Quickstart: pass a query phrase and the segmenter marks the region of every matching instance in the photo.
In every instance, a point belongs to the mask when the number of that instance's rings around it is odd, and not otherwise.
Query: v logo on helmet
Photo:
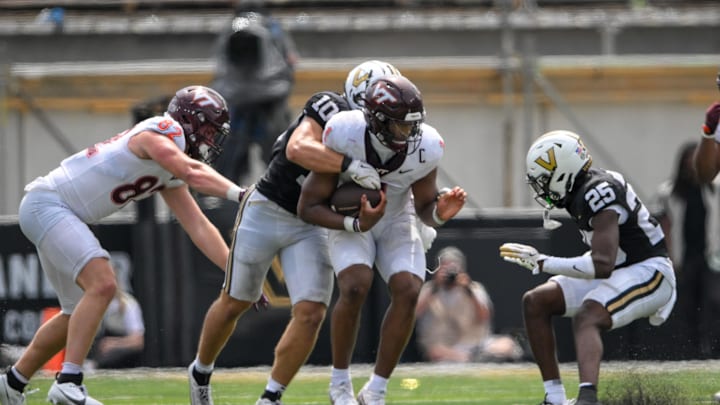
[[[365,81],[370,77],[370,72],[359,70],[355,73],[355,75],[352,82],[354,87],[358,86]]]
[[[541,159],[543,157],[538,157],[535,161],[538,165],[551,172],[557,168],[557,164],[555,155],[554,148],[551,147],[547,152],[548,156],[548,160]]]

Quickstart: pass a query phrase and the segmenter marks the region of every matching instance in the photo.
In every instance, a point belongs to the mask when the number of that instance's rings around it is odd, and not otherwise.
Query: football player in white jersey
[[[402,354],[414,327],[414,309],[425,275],[425,254],[415,221],[416,215],[427,225],[438,227],[456,215],[464,205],[466,194],[462,188],[455,187],[439,196],[436,184],[437,168],[444,151],[444,142],[436,130],[424,122],[425,113],[420,92],[407,78],[400,76],[386,76],[374,80],[366,90],[363,109],[338,113],[327,123],[323,135],[323,143],[338,152],[372,164],[380,175],[384,191],[379,205],[371,208],[365,197],[358,217],[346,217],[333,211],[327,202],[339,184],[350,180],[346,174],[312,172],[303,185],[298,207],[299,216],[307,222],[329,228],[329,250],[340,293],[332,314],[331,329],[333,364],[330,392],[332,404],[384,404],[387,383]],[[362,308],[373,279],[374,265],[390,289],[391,302],[383,322],[374,372],[355,400],[349,370]]]
[[[308,224],[297,217],[297,205],[302,183],[311,169],[329,173],[343,173],[357,183],[367,188],[380,188],[380,178],[374,168],[360,159],[336,152],[321,143],[322,132],[328,120],[338,112],[360,107],[357,103],[361,99],[370,80],[382,75],[399,73],[391,64],[380,61],[367,61],[352,69],[347,77],[344,95],[329,91],[318,92],[308,99],[301,114],[275,142],[272,157],[267,169],[257,184],[250,188],[240,210],[234,227],[231,258],[222,290],[206,314],[195,359],[189,367],[191,405],[209,405],[213,404],[210,381],[215,362],[236,326],[237,321],[261,293],[266,275],[275,255],[279,257],[292,306],[292,317],[275,348],[275,357],[265,391],[257,401],[258,405],[280,404],[282,394],[313,350],[332,293],[333,275],[327,251],[327,230]]]
[[[636,319],[648,318],[651,325],[658,326],[668,318],[676,299],[676,283],[673,266],[668,254],[662,229],[620,173],[591,166],[593,160],[578,135],[569,131],[559,130],[545,133],[531,145],[526,157],[527,181],[535,193],[536,200],[546,208],[546,214],[554,207],[565,208],[578,227],[584,241],[591,249],[584,254],[574,257],[557,257],[541,254],[532,246],[515,243],[505,243],[500,248],[500,254],[505,260],[527,268],[535,274],[544,273],[555,275],[546,282],[523,295],[523,311],[526,332],[543,380],[546,395],[542,404],[559,405],[568,401],[560,378],[552,322],[554,316],[572,317],[580,384],[576,405],[599,405],[597,392],[600,364],[603,352],[601,333],[627,325]]]
[[[224,99],[212,89],[201,86],[191,86],[179,90],[170,102],[164,115],[150,118],[115,136],[64,159],[58,168],[28,184],[19,208],[19,224],[26,237],[35,244],[42,267],[57,293],[62,311],[40,327],[24,353],[11,369],[0,377],[0,405],[19,405],[25,403],[23,391],[28,381],[47,361],[64,347],[65,357],[62,369],[49,390],[48,401],[55,404],[78,404],[95,405],[101,403],[89,396],[83,382],[82,366],[104,314],[117,289],[116,279],[107,253],[88,226],[117,211],[129,203],[158,192],[196,245],[215,265],[223,269],[229,254],[228,248],[216,227],[206,218],[189,191],[189,187],[201,193],[239,201],[244,190],[219,174],[207,164],[220,154],[222,142],[229,130],[227,106]]]

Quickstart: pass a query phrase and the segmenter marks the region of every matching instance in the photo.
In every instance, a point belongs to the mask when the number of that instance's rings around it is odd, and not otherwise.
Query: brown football
[[[338,187],[331,197],[330,202],[331,208],[336,212],[348,216],[355,216],[359,214],[361,197],[364,193],[373,207],[379,203],[380,199],[380,190],[367,189],[360,186],[354,182],[350,181]]]

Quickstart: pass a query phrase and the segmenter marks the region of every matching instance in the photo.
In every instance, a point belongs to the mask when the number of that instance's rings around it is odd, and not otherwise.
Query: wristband
[[[708,133],[704,130],[707,128],[708,130],[707,126],[704,125],[703,128],[702,137],[706,139],[715,139],[715,133]]]
[[[359,222],[359,218],[349,216],[345,216],[343,221],[344,229],[348,232],[360,233],[361,231]]]
[[[437,204],[436,204],[433,209],[432,213],[432,217],[435,223],[439,225],[442,225],[446,223],[447,222],[446,220],[442,220],[438,215],[437,210]]]
[[[240,187],[240,186],[234,184],[227,190],[226,195],[226,199],[232,201],[239,202],[245,190]]]
[[[353,159],[346,155],[344,155],[341,165],[341,173],[346,171],[349,167],[353,160]]]

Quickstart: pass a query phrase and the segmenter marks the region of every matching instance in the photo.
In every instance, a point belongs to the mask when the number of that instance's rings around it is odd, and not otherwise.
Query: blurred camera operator
[[[416,309],[418,344],[426,359],[433,362],[459,362],[510,361],[519,360],[523,355],[522,349],[514,339],[508,336],[492,335],[492,302],[484,287],[478,282],[472,280],[466,270],[466,257],[458,248],[450,246],[441,250],[438,255],[438,266],[431,279],[422,288]]]

